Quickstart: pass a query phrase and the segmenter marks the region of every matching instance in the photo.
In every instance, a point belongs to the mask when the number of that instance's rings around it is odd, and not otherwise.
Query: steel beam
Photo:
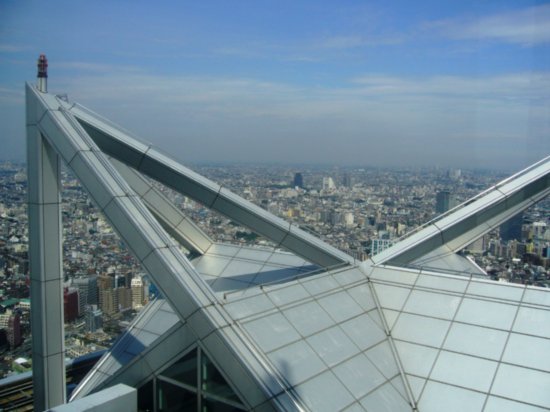
[[[60,158],[39,131],[37,125],[43,113],[34,96],[34,92],[27,86],[26,94],[27,104],[27,164],[28,186],[29,250],[31,289],[32,365],[33,369],[34,409],[40,411],[65,403],[66,399],[64,325],[62,284],[63,280],[61,207]]]

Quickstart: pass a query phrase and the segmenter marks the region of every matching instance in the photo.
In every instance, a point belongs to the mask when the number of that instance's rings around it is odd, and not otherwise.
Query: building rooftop
[[[214,403],[237,409],[333,411],[337,410],[398,411],[464,410],[479,411],[541,410],[550,407],[550,367],[544,354],[550,352],[550,289],[498,283],[477,278],[483,271],[457,251],[550,193],[550,157],[543,160],[428,223],[372,258],[361,262],[188,169],[150,144],[141,142],[117,126],[81,106],[57,98],[28,85],[27,104],[30,119],[46,141],[74,173],[164,295],[147,306],[124,335],[111,348],[73,392],[72,401],[122,382],[138,389],[138,403],[158,410],[193,408]],[[241,247],[213,242],[147,180],[152,178],[274,242],[275,248]],[[188,258],[182,251],[181,245],[191,252]]]

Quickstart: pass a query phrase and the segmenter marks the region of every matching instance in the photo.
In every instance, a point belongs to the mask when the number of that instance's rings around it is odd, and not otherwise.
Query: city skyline
[[[379,3],[345,2],[337,6],[327,2],[214,4],[209,7],[169,2],[151,9],[146,3],[72,3],[57,1],[45,9],[38,2],[0,4],[0,131],[1,159],[23,160],[25,151],[23,82],[34,82],[36,57],[45,52],[50,60],[50,92],[64,93],[109,117],[159,147],[171,147],[171,154],[185,162],[274,162],[368,166],[429,166],[518,170],[550,153],[549,95],[550,4],[531,1],[445,4],[426,2],[412,5],[402,2],[392,7]]]
[[[35,392],[35,410],[65,402],[63,351],[63,321],[58,317],[42,317],[49,307],[63,307],[56,291],[64,276],[55,267],[61,267],[62,226],[41,223],[61,220],[59,163],[53,153],[63,159],[166,299],[148,306],[71,395],[73,401],[121,381],[130,386],[143,406],[152,399],[166,399],[170,408],[203,410],[202,405],[234,405],[237,409],[316,410],[434,410],[443,405],[469,405],[470,410],[516,410],[519,404],[549,406],[543,390],[549,383],[547,369],[541,370],[539,357],[516,356],[517,349],[528,345],[545,350],[549,336],[540,332],[549,315],[545,289],[501,284],[474,277],[476,272],[485,277],[487,273],[460,251],[513,216],[547,196],[550,190],[548,179],[550,156],[423,225],[385,250],[364,260],[351,255],[178,163],[154,147],[143,144],[92,111],[29,85],[25,93],[29,118],[29,270],[32,285],[33,389],[47,389],[48,399]],[[165,186],[186,197],[269,240],[269,246],[257,248],[215,242],[145,178],[143,174]],[[187,385],[171,379],[195,348],[197,355],[191,362],[199,371],[189,394]],[[350,212],[328,214],[322,205],[318,219],[354,226],[355,216]],[[501,342],[480,353],[478,341],[491,342],[499,335]],[[323,191],[336,191],[333,179],[323,175]],[[157,398],[165,395],[164,383],[172,384],[177,397]],[[536,231],[544,236],[547,224],[541,221]],[[297,216],[301,213],[293,206],[287,215]],[[39,331],[60,331],[57,338]],[[213,366],[201,376],[201,364]],[[458,179],[462,174],[452,172],[445,178]],[[393,227],[397,233],[406,228],[400,223]],[[384,197],[382,205],[392,206],[392,200]],[[166,409],[164,400],[152,408]],[[517,379],[528,383],[518,390]],[[338,350],[326,352],[327,343]],[[191,252],[188,257],[178,243]],[[426,195],[418,192],[416,202]],[[218,392],[220,384],[229,391]],[[55,244],[43,239],[60,239]],[[489,333],[480,338],[480,329]]]

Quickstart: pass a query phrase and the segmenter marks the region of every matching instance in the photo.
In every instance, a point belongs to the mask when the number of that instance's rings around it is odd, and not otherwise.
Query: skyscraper
[[[79,311],[81,314],[85,312],[88,305],[98,304],[98,297],[97,276],[93,275],[93,276],[73,278],[71,284],[78,289],[79,295]]]
[[[516,240],[521,241],[522,239],[523,212],[521,212],[511,218],[500,225],[500,236],[503,241]]]
[[[102,327],[102,311],[95,305],[89,305],[86,309],[85,316],[86,326],[86,330],[91,333],[95,332]]]
[[[294,174],[293,186],[299,188],[303,188],[304,186],[303,177],[301,173],[299,172],[298,172]]]
[[[342,185],[347,188],[351,188],[353,185],[353,179],[350,173],[349,172],[345,172],[343,175],[342,180]]]
[[[322,189],[325,190],[330,191],[328,190],[333,190],[337,187],[336,186],[332,177],[324,177],[323,180],[322,185]]]
[[[145,299],[144,287],[143,282],[141,277],[134,277],[131,282],[132,300],[132,309],[139,309],[143,306]]]
[[[9,310],[5,313],[0,315],[0,330],[4,330],[6,335],[7,341],[11,349],[20,345],[21,341],[21,334],[20,313]]]
[[[79,298],[78,289],[74,288],[69,288],[65,287],[63,295],[64,303],[64,319],[65,323],[70,323],[77,319],[80,313],[79,308]]]
[[[451,192],[447,190],[443,190],[436,194],[436,212],[440,214],[444,213],[453,208],[457,205],[457,201],[455,196]]]

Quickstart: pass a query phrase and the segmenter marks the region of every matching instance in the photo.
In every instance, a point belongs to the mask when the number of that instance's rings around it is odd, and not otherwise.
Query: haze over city
[[[6,1],[0,3],[0,152],[0,159],[24,160],[25,149],[24,81],[35,82],[37,56],[43,52],[49,57],[49,92],[62,93],[111,119],[185,162],[250,162],[379,166],[432,166],[519,169],[550,153],[550,4],[536,1],[446,2],[326,2],[322,1],[166,3],[130,2]]]

